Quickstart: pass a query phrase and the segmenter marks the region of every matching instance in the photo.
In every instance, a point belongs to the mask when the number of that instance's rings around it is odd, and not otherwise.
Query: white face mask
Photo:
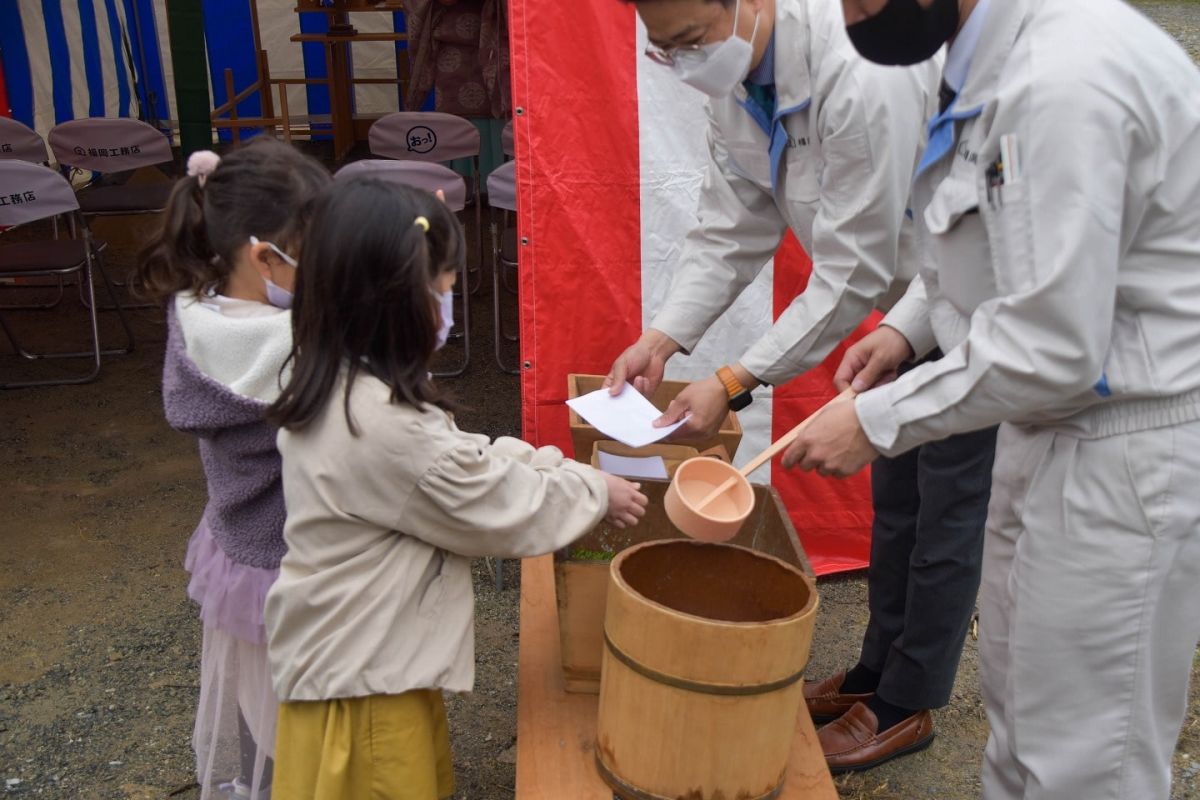
[[[291,309],[294,297],[293,293],[279,286],[265,276],[264,279],[268,304],[281,309]],[[272,243],[266,242],[267,246],[286,263],[294,269],[298,266],[297,261]],[[256,236],[250,236],[251,245],[257,245],[261,242]]]
[[[698,49],[679,51],[674,54],[673,71],[681,81],[716,99],[727,96],[748,76],[753,55],[753,40],[756,35],[760,14],[756,12],[750,40],[741,39],[736,33],[740,0],[734,6],[734,33],[727,39],[720,42],[704,45]]]
[[[440,309],[440,324],[437,333],[437,344],[436,349],[441,349],[447,341],[454,322],[453,291],[439,293],[430,291],[438,301]]]

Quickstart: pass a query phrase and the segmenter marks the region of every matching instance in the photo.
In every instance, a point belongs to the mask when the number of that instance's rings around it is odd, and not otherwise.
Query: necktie
[[[958,94],[943,78],[939,91],[939,115],[945,112]]]

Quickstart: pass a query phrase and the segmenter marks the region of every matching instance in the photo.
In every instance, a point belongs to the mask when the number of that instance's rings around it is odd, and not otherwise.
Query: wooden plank
[[[313,43],[334,44],[361,42],[392,42],[407,41],[408,37],[406,33],[373,32],[358,32],[360,33],[342,35],[318,33],[295,34],[290,37],[290,41],[301,43]]]
[[[518,750],[516,772],[516,800],[610,800],[614,796],[595,770],[593,742],[598,701],[594,695],[567,694],[563,683],[552,555],[526,560],[522,564],[518,687]],[[807,713],[800,714],[786,781],[779,800],[837,800],[837,793],[817,747],[815,730]]]

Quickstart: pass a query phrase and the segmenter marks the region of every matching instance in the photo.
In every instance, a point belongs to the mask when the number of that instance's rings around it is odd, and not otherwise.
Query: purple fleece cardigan
[[[281,479],[281,458],[276,447],[277,428],[264,420],[265,403],[233,393],[228,387],[202,373],[187,354],[181,329],[172,304],[168,314],[168,338],[164,368],[163,395],[167,421],[174,429],[197,436],[208,489],[208,500],[200,525],[207,525],[216,541],[232,561],[252,567],[267,569],[277,568],[286,549],[282,533],[286,515]]]

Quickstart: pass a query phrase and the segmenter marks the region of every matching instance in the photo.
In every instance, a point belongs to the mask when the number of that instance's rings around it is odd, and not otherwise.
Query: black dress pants
[[[881,700],[909,709],[931,709],[947,705],[979,590],[985,522],[990,492],[996,433],[995,427],[923,445],[897,457],[879,459],[872,465],[872,495],[875,514],[868,579],[870,617],[859,662],[882,675],[877,693]]]

